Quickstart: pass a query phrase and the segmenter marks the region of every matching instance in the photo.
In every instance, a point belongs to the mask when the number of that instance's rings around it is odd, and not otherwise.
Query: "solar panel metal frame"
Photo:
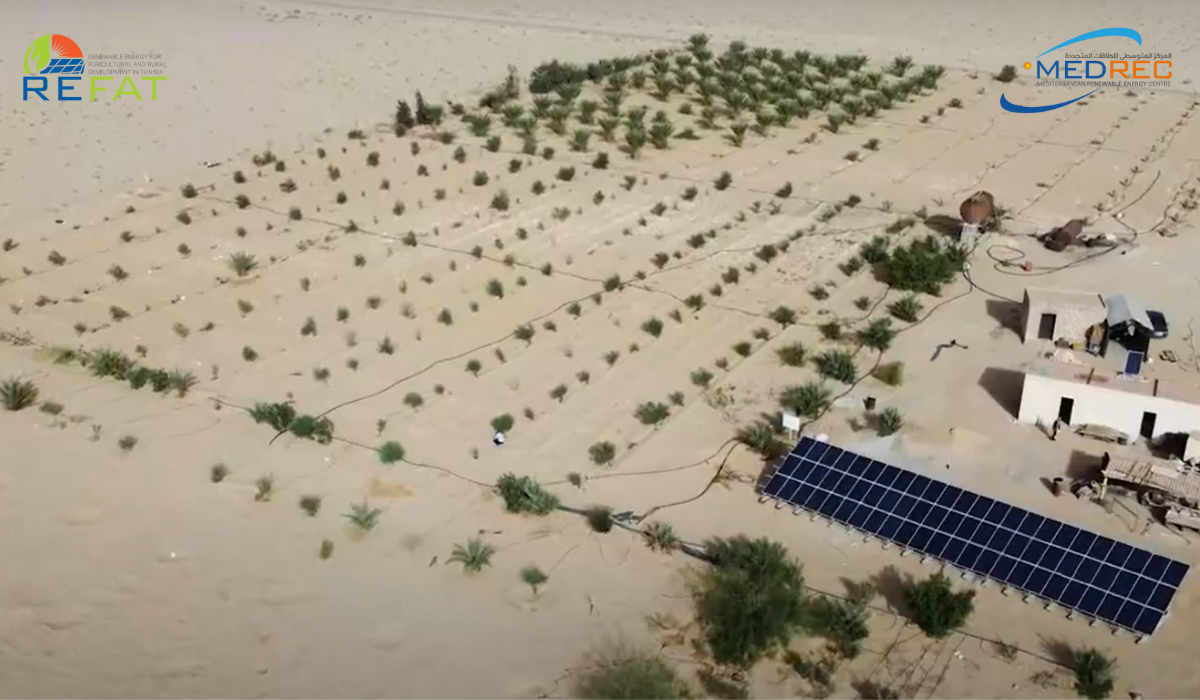
[[[1164,617],[1189,568],[1186,564],[955,486],[806,437],[801,440],[763,488],[764,495],[810,511],[1071,610],[1141,635],[1150,635]]]

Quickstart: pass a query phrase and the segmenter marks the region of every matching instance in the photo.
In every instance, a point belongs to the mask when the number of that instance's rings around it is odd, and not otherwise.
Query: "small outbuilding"
[[[1034,364],[1025,372],[1018,416],[1019,422],[1051,426],[1056,420],[1066,427],[1097,426],[1122,432],[1134,440],[1138,438],[1152,439],[1171,433],[1191,433],[1200,430],[1200,387],[1182,381],[1167,382],[1160,379],[1105,372],[1082,365],[1043,360]]]
[[[1068,344],[1083,347],[1087,346],[1091,340],[1098,340],[1103,334],[1103,327],[1107,318],[1106,302],[1099,294],[1027,288],[1023,297],[1021,323],[1023,341],[1027,343],[1039,340],[1064,341]]]

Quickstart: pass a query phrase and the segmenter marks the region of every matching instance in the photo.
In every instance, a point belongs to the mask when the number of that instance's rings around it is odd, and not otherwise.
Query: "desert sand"
[[[671,524],[687,543],[742,533],[785,543],[815,590],[844,593],[846,582],[933,571],[859,536],[758,503],[759,457],[731,440],[739,428],[779,408],[779,392],[816,377],[812,365],[785,367],[776,351],[797,341],[814,353],[844,344],[822,338],[818,324],[842,318],[848,330],[884,314],[894,296],[865,270],[839,269],[876,235],[894,244],[936,232],[923,224],[896,225],[916,213],[955,217],[960,200],[981,188],[995,194],[1011,216],[971,260],[973,286],[958,278],[901,331],[883,359],[905,362],[905,383],[890,388],[872,377],[852,386],[829,382],[842,397],[810,430],[829,439],[1192,563],[1196,539],[1083,501],[1055,499],[1039,483],[1096,445],[1066,437],[1054,443],[1013,419],[1012,387],[982,380],[991,367],[1013,370],[1038,354],[1012,331],[1013,301],[1026,287],[1096,289],[1098,281],[1150,300],[1169,315],[1182,368],[1196,376],[1189,326],[1196,315],[1199,122],[1191,74],[1200,14],[1194,3],[512,3],[501,8],[474,1],[80,3],[59,0],[7,8],[0,97],[0,374],[36,384],[40,399],[62,409],[0,411],[0,694],[11,697],[568,697],[589,652],[618,638],[660,653],[690,680],[701,667],[686,580],[699,563],[648,549],[637,534],[595,532],[569,512],[538,519],[507,514],[491,488],[506,471],[538,478],[570,508],[600,504]],[[521,139],[495,117],[490,133],[502,136],[495,153],[448,114],[442,128],[456,134],[445,144],[424,126],[398,139],[390,125],[397,99],[460,102],[471,110],[512,64],[524,76],[550,59],[582,61],[684,47],[688,35],[711,34],[715,51],[738,39],[752,46],[865,55],[873,71],[899,55],[946,68],[936,88],[831,133],[822,113],[748,137],[742,147],[704,129],[634,159],[593,135],[585,153],[539,129],[539,154],[521,153]],[[1198,586],[1191,576],[1168,618],[1147,645],[981,588],[969,627],[931,642],[896,613],[895,592],[882,580],[866,653],[837,673],[836,695],[849,697],[864,680],[903,689],[904,697],[1059,697],[1073,692],[1051,652],[1058,641],[1101,648],[1119,659],[1117,694],[1187,697],[1200,691],[1195,655]],[[1072,36],[1104,25],[1137,27],[1149,50],[1174,53],[1171,89],[1106,89],[1070,108],[1015,116],[1000,109],[999,98],[1047,103],[1064,90],[995,81],[992,75]],[[86,53],[154,50],[168,63],[158,100],[78,103],[20,101],[18,48],[51,31],[72,37]],[[1021,249],[1039,270],[1065,262],[1023,236],[1080,216],[1129,242],[1118,251],[1033,280],[986,255],[997,244]],[[93,376],[57,348],[122,351],[147,365],[192,374],[183,397]],[[328,445],[276,432],[246,415],[255,403],[292,401],[301,413],[328,414],[337,438]],[[777,661],[755,668],[751,696],[809,695],[813,689]],[[871,396],[905,414],[905,428],[880,439],[863,424],[862,399]],[[490,567],[466,576],[452,547],[478,537],[496,549]],[[667,111],[678,130],[695,122],[642,91],[628,103]],[[342,517],[355,503],[379,510],[368,533]],[[669,406],[665,422],[643,425],[634,410],[646,401]],[[494,416],[510,413],[515,423],[501,448],[492,444]],[[526,566],[549,576],[536,593],[520,579]],[[588,447],[608,441],[613,464],[597,466]],[[383,464],[376,448],[395,441],[404,461]],[[782,304],[796,311],[790,326],[768,318]],[[970,349],[940,355],[932,350],[952,337]],[[230,262],[242,252],[257,264],[240,276]],[[323,505],[314,517],[296,503],[315,495]]]

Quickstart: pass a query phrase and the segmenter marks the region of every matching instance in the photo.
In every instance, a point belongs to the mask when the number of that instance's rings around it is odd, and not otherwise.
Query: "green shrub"
[[[604,441],[593,444],[589,449],[589,455],[593,463],[597,465],[608,465],[615,459],[616,453],[616,447],[610,442]]]
[[[559,502],[558,498],[539,484],[533,478],[526,476],[518,477],[511,473],[506,473],[497,480],[497,490],[505,502],[505,507],[508,512],[521,514],[546,515],[558,508]]]
[[[670,410],[666,405],[658,402],[647,402],[639,405],[635,411],[635,415],[642,424],[656,426],[660,424],[670,415]]]
[[[856,380],[857,370],[852,354],[844,350],[827,350],[814,358],[817,370],[821,376],[833,379],[848,384]]]
[[[807,357],[807,349],[799,342],[795,342],[784,346],[776,350],[777,355],[781,363],[787,366],[794,367],[802,367]]]
[[[779,439],[778,432],[774,426],[764,421],[759,421],[751,425],[744,427],[738,431],[736,436],[739,442],[753,450],[767,460],[773,460],[786,453],[790,448]]]
[[[911,323],[917,322],[923,310],[923,307],[915,295],[910,294],[894,302],[888,306],[888,310],[891,315],[899,320]]]
[[[663,659],[652,653],[621,646],[614,646],[590,659],[590,665],[574,674],[575,680],[571,695],[586,700],[642,700],[649,699],[674,700],[691,697],[687,685]]]
[[[884,282],[897,289],[938,295],[942,287],[962,271],[966,256],[961,248],[945,245],[931,235],[923,239],[910,242],[909,246],[896,248],[883,264],[882,276]]]
[[[903,426],[903,417],[900,411],[893,407],[888,407],[879,412],[876,417],[877,429],[881,436],[886,436],[891,435],[899,431]]]
[[[781,544],[763,538],[751,540],[743,535],[728,539],[713,539],[705,544],[706,553],[714,565],[700,576],[695,589],[696,616],[714,661],[719,664],[749,669],[758,660],[785,647],[805,621],[804,584],[801,567]]]
[[[950,578],[940,572],[932,575],[929,579],[919,582],[910,582],[905,591],[905,599],[914,621],[927,636],[936,639],[944,638],[963,626],[973,612],[975,591],[971,590],[956,592],[952,589]]]
[[[38,389],[31,381],[14,378],[10,378],[0,382],[0,401],[7,411],[17,411],[22,410],[36,403],[38,395]]]
[[[1074,688],[1077,694],[1090,700],[1102,700],[1110,696],[1114,687],[1114,672],[1117,662],[1095,648],[1072,650],[1070,667],[1075,676]]]
[[[896,335],[896,330],[892,328],[890,318],[879,318],[872,321],[865,327],[859,330],[857,334],[858,340],[866,347],[882,352],[888,350]]]
[[[814,419],[820,416],[829,406],[832,400],[832,395],[829,389],[822,384],[815,382],[809,382],[802,385],[787,386],[780,394],[779,401],[782,407],[792,410],[796,415]]]

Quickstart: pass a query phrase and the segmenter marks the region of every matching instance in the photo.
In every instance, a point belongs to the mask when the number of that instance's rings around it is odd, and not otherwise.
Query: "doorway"
[[[1139,434],[1144,438],[1149,439],[1153,438],[1157,415],[1152,412],[1143,412]]]
[[[1059,421],[1064,425],[1071,425],[1072,416],[1074,404],[1074,398],[1064,397],[1060,401],[1058,416]]]
[[[1053,340],[1057,318],[1056,314],[1050,313],[1044,313],[1040,316],[1037,339]]]

